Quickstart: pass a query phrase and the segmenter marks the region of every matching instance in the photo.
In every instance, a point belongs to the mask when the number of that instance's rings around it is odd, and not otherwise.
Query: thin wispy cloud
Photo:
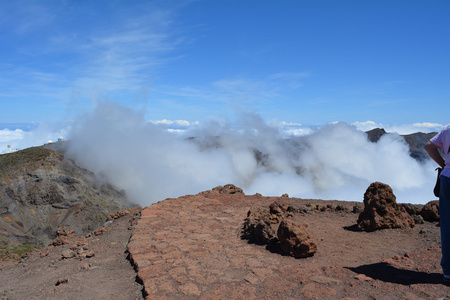
[[[13,30],[26,38],[30,38],[30,43],[21,46],[19,51],[23,54],[7,65],[3,64],[0,71],[5,79],[0,85],[4,86],[3,95],[13,97],[21,97],[32,96],[36,98],[51,97],[66,101],[72,96],[94,98],[116,93],[138,90],[149,81],[156,72],[157,67],[164,64],[168,54],[179,41],[170,31],[171,17],[170,12],[143,5],[141,12],[130,14],[124,13],[109,17],[110,26],[96,22],[93,27],[75,26],[68,31],[59,31],[58,25],[66,15],[72,22],[81,22],[81,15],[96,5],[92,3],[81,9],[75,11],[73,3],[50,6],[45,3],[31,2],[27,5],[9,5],[12,14],[17,18],[17,23],[10,20],[8,24],[16,23]],[[34,30],[42,30],[45,34],[38,44],[33,39]],[[46,66],[32,62],[47,59],[47,55],[54,57]],[[73,9],[78,16],[68,17],[69,12]],[[47,16],[44,22],[41,16]],[[31,62],[23,63],[33,58]]]
[[[233,106],[237,105],[245,109],[245,107],[252,110],[263,104],[278,101],[283,98],[286,91],[294,90],[302,87],[304,79],[310,76],[309,72],[298,73],[286,73],[273,74],[260,78],[256,78],[242,75],[233,77],[220,79],[210,83],[206,86],[167,86],[160,90],[161,94],[186,98],[193,102],[200,100],[212,103],[222,103]]]

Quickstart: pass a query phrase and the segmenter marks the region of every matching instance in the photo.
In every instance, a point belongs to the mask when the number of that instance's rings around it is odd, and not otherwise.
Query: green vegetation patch
[[[0,249],[0,258],[3,254],[8,253],[10,253],[19,255],[21,257],[26,253],[27,253],[33,250],[34,249],[39,249],[40,247],[36,245],[30,244],[24,244],[20,245],[15,245],[1,246]]]

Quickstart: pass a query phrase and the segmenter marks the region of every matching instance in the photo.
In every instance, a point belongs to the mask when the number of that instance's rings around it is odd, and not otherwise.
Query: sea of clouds
[[[246,194],[260,193],[266,196],[280,196],[285,193],[292,197],[362,201],[364,192],[373,181],[388,183],[393,189],[398,202],[422,204],[434,199],[432,192],[435,176],[435,164],[430,160],[420,163],[408,155],[408,148],[400,134],[385,135],[376,143],[369,142],[365,131],[381,125],[369,122],[351,124],[337,123],[316,127],[284,122],[266,122],[256,114],[244,114],[234,123],[223,120],[216,120],[199,123],[164,120],[147,122],[142,113],[112,102],[100,102],[95,109],[74,122],[53,126],[42,124],[31,129],[9,128],[0,130],[0,154],[61,139],[67,140],[67,153],[80,164],[126,192],[130,200],[145,206],[167,198],[196,193],[221,185],[231,183],[243,188]],[[442,125],[423,123],[409,126],[397,126],[397,130],[384,126],[387,132],[409,133],[438,131]]]

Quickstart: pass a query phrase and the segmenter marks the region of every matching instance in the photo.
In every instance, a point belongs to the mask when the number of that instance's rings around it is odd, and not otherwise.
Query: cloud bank
[[[125,190],[130,199],[144,206],[167,198],[196,193],[221,185],[232,183],[244,189],[246,194],[258,194],[279,196],[286,192],[292,197],[362,201],[364,192],[372,181],[380,181],[389,184],[393,189],[398,202],[425,203],[433,199],[432,190],[435,166],[429,161],[421,164],[409,156],[407,146],[400,136],[393,134],[384,136],[376,143],[369,142],[365,134],[354,126],[342,123],[337,123],[314,129],[300,136],[288,135],[277,127],[269,125],[257,115],[244,115],[234,124],[226,122],[211,122],[198,125],[182,134],[169,132],[161,125],[145,121],[143,114],[111,102],[101,102],[93,111],[82,118],[68,135],[69,143],[68,153],[85,167],[96,172],[113,184]]]

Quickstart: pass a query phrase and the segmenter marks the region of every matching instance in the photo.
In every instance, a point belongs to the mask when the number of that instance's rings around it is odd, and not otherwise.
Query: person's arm
[[[424,147],[428,154],[440,167],[444,168],[445,166],[445,162],[443,158],[439,152],[439,148],[434,144],[430,141],[428,141]]]

